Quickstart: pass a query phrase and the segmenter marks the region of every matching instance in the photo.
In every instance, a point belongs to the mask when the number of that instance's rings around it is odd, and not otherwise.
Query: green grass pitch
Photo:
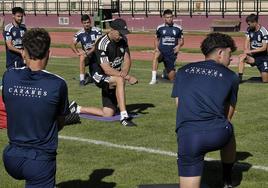
[[[115,187],[122,188],[135,188],[141,184],[174,184],[178,180],[176,160],[176,156],[171,156],[111,147],[84,142],[59,139],[59,145],[57,159],[57,170],[56,181],[59,187],[68,188],[111,188]],[[82,119],[82,124],[65,127],[59,135],[109,142],[115,144],[156,149],[176,153],[175,116],[175,108],[174,99],[170,98],[172,85],[168,83],[161,83],[152,86],[148,85],[151,77],[150,62],[133,61],[131,73],[139,79],[139,84],[132,86],[126,85],[127,104],[128,108],[134,108],[134,112],[138,112],[142,115],[134,120],[139,127],[131,128],[122,127],[118,122],[109,123]],[[268,187],[268,129],[267,125],[268,119],[267,111],[268,97],[268,85],[259,83],[246,83],[240,85],[239,95],[237,107],[233,120],[237,142],[238,161],[235,167],[234,180],[240,182],[240,188],[263,188]],[[100,90],[92,84],[85,87],[78,87],[78,59],[63,59],[51,58],[47,69],[63,77],[68,83],[70,100],[75,100],[82,105],[101,106]],[[218,188],[221,184],[221,169],[219,161],[219,152],[208,153],[207,157],[216,159],[205,163],[203,181],[213,188]],[[5,172],[2,160],[0,160],[0,188],[20,188],[24,186],[24,182],[14,180]],[[0,130],[0,150],[3,150],[7,142],[6,130]],[[246,68],[246,78],[259,75],[256,68]],[[2,76],[5,69],[5,56],[1,52],[0,61],[0,76]],[[159,73],[163,66],[161,63]],[[267,170],[257,169],[263,167]]]

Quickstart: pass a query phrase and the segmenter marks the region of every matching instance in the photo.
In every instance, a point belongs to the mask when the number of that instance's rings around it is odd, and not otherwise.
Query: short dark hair
[[[166,9],[165,11],[164,9],[163,15],[168,15],[166,14],[170,15],[171,14],[172,15],[173,14],[172,10],[168,9]]]
[[[203,41],[200,46],[202,53],[206,56],[208,55],[216,49],[219,48],[230,48],[233,53],[236,49],[237,48],[233,39],[228,35],[220,33],[211,33],[207,35],[207,36]]]
[[[246,21],[247,23],[250,22],[258,22],[258,15],[256,15],[252,13],[251,15],[250,13],[250,15],[246,17]]]
[[[81,23],[83,21],[90,20],[90,18],[87,14],[83,14],[82,16],[81,14]]]
[[[46,55],[50,47],[51,39],[48,33],[45,29],[41,28],[34,28],[32,29],[27,31],[24,35],[22,40],[23,46],[27,51],[31,59],[43,59]]]
[[[23,9],[20,7],[16,7],[12,8],[12,14],[15,15],[16,13],[20,13],[24,14],[24,9]]]

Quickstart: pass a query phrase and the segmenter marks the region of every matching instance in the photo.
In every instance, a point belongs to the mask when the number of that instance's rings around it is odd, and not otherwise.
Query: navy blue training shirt
[[[6,25],[3,32],[3,36],[5,41],[11,40],[12,45],[16,48],[18,49],[22,49],[23,48],[22,43],[22,38],[24,34],[26,31],[26,26],[23,24],[22,24],[17,27],[12,23]],[[22,58],[21,54],[20,54],[8,49],[7,44],[6,47],[6,67],[9,68],[13,68],[14,66],[14,62],[17,61],[23,61]]]
[[[246,33],[246,37],[249,38],[250,42],[250,48],[251,50],[255,49],[260,48],[263,46],[263,43],[268,43],[268,32],[262,25],[261,28],[257,31],[253,31],[248,28]],[[255,53],[252,55],[254,58],[262,56],[267,56],[267,50],[261,52]]]
[[[182,38],[183,38],[183,32],[182,27],[176,24],[169,25],[167,24],[162,24],[158,26],[156,31],[156,35],[159,40],[159,49],[161,52],[161,53],[165,52],[169,52],[169,51],[173,52],[173,48],[178,45],[178,40]]]
[[[173,88],[172,95],[174,98],[178,97],[179,104],[178,104],[176,124],[176,131],[181,135],[196,131],[205,130],[209,130],[226,125],[227,121],[225,114],[225,108],[228,104],[235,106],[237,99],[238,87],[239,83],[237,75],[232,71],[226,67],[211,60],[209,60],[186,65],[178,70],[176,76]]]
[[[82,29],[75,34],[73,40],[78,43],[80,42],[84,51],[88,50],[94,47],[94,45],[98,38],[102,36],[102,33],[100,29],[96,27],[91,27],[91,29],[87,31],[84,29]]]
[[[40,71],[32,71],[28,68],[18,68],[7,70],[3,77],[3,98],[7,112],[8,134],[10,144],[26,147],[40,149],[49,152],[55,152],[57,148],[58,138],[58,134],[57,117],[66,115],[70,113],[69,110],[68,94],[66,82],[58,76],[44,70]]]

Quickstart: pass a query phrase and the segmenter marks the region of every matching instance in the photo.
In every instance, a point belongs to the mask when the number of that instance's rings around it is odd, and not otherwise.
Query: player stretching
[[[121,117],[120,121],[123,126],[135,126],[131,119],[126,110],[125,87],[125,80],[131,84],[135,84],[138,82],[137,79],[129,74],[131,63],[130,54],[126,37],[125,35],[129,33],[126,23],[123,19],[116,19],[110,23],[111,31],[107,34],[101,37],[97,42],[95,46],[94,59],[94,63],[90,64],[92,72],[93,79],[95,83],[98,87],[102,89],[102,98],[103,108],[89,107],[78,106],[74,101],[71,105],[70,108],[72,112],[83,113],[87,113],[106,117],[113,116],[117,109],[117,104],[118,104],[120,112]]]
[[[22,38],[23,36],[26,31],[26,27],[23,23],[22,25],[24,10],[20,7],[14,7],[12,10],[13,17],[13,21],[5,26],[3,33],[4,41],[5,39],[6,49],[6,68],[8,69],[16,67],[21,67],[25,66],[24,61],[22,57],[22,49],[23,51]]]
[[[152,66],[152,78],[149,84],[151,85],[157,83],[157,75],[158,63],[162,61],[164,62],[164,65],[165,69],[164,69],[162,77],[166,78],[170,80],[174,80],[175,78],[175,67],[177,56],[181,47],[183,46],[184,42],[183,36],[183,32],[182,27],[178,25],[173,23],[173,15],[172,10],[169,9],[165,10],[163,14],[165,23],[158,26],[156,32],[155,42],[154,43],[155,47]]]
[[[245,63],[249,64],[252,66],[257,66],[258,69],[261,75],[262,81],[262,82],[267,83],[268,81],[268,56],[267,49],[268,37],[268,33],[266,29],[258,23],[258,16],[254,14],[250,14],[246,19],[246,21],[249,27],[248,28],[246,33],[245,46],[244,52],[241,56],[240,54],[239,70],[239,74],[240,82],[242,82],[242,79],[244,71]]]
[[[81,18],[81,22],[83,26],[83,28],[74,35],[73,43],[71,45],[73,52],[79,56],[80,66],[80,86],[83,86],[89,83],[92,79],[89,75],[85,74],[85,66],[87,66],[92,61],[91,57],[94,50],[94,45],[96,41],[102,34],[100,29],[96,27],[91,27],[91,21],[89,16],[87,15],[82,15]],[[81,43],[83,52],[77,49],[77,43]]]

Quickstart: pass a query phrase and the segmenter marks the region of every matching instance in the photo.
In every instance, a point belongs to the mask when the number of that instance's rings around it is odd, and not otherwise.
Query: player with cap
[[[79,56],[80,74],[80,86],[83,86],[87,84],[92,80],[90,76],[91,75],[85,74],[85,66],[87,66],[91,61],[92,54],[94,50],[94,45],[98,38],[101,37],[102,33],[100,29],[91,25],[91,21],[89,16],[87,15],[82,15],[81,18],[81,22],[83,26],[83,29],[79,30],[74,36],[73,41],[71,45],[71,48],[76,55]],[[83,51],[78,50],[77,45],[79,43],[81,43],[82,49]]]
[[[25,32],[26,32],[26,28],[25,24],[22,24],[23,20],[24,10],[20,7],[13,7],[12,10],[13,18],[12,22],[6,25],[3,32],[3,37],[5,41],[6,49],[6,68],[8,69],[16,67],[21,67],[25,66],[24,61],[22,57],[22,51],[23,47],[22,42],[22,38]]]
[[[22,40],[24,48],[22,55],[26,62],[27,67],[8,69],[4,74],[2,82],[3,82],[3,99],[7,113],[8,133],[9,143],[4,150],[3,155],[3,160],[6,171],[15,179],[26,181],[26,188],[55,188],[56,158],[58,143],[58,131],[63,128],[65,116],[70,113],[69,106],[67,84],[62,78],[45,70],[49,57],[49,49],[51,40],[47,31],[38,28],[27,31]]]
[[[93,79],[95,83],[102,91],[102,98],[103,108],[87,107],[79,106],[73,101],[70,106],[71,112],[86,113],[100,116],[109,117],[114,115],[117,109],[117,105],[118,105],[121,117],[120,121],[123,126],[135,126],[136,124],[132,122],[130,117],[126,109],[125,84],[126,81],[132,85],[137,83],[138,81],[135,77],[129,74],[130,69],[131,65],[130,53],[126,36],[125,35],[129,34],[125,20],[121,19],[116,19],[110,23],[111,30],[107,34],[103,36],[96,42],[95,46],[95,50],[93,55],[94,63],[90,64],[90,68]]]

